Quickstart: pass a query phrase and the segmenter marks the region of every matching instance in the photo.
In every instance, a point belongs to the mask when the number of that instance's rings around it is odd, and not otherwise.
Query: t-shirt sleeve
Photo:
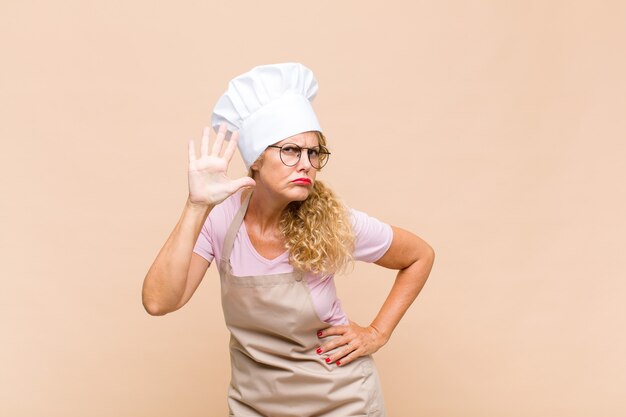
[[[214,258],[214,254],[212,240],[209,231],[211,224],[209,215],[206,221],[202,228],[194,247],[193,252],[201,256],[206,259],[210,263]]]
[[[374,262],[380,259],[384,255],[391,245],[393,238],[393,231],[390,225],[379,220],[363,212],[350,208],[351,220],[356,239],[355,245],[354,256],[356,260],[367,262]]]

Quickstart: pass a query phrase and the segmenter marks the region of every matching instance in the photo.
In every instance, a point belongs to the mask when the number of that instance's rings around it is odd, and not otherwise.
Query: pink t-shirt
[[[241,189],[212,209],[201,231],[193,251],[210,262],[214,259],[220,259],[227,230],[241,206]],[[288,251],[271,260],[264,258],[254,248],[249,238],[244,221],[241,226],[236,236],[231,256],[232,273],[237,276],[260,275],[265,275],[292,272],[293,268],[288,261]],[[369,262],[375,262],[383,256],[391,244],[393,236],[391,226],[361,212],[350,208],[352,226],[356,236],[354,259]],[[320,320],[331,325],[348,324],[348,319],[341,306],[332,276],[325,279],[320,275],[306,272],[305,276],[311,295],[313,304]]]

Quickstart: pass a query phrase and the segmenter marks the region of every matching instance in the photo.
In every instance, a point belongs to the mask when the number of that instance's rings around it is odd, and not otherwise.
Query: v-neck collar
[[[245,211],[244,211],[242,220],[241,221],[241,225],[239,230],[243,235],[244,240],[246,244],[252,253],[257,259],[263,263],[268,264],[274,264],[278,263],[282,261],[286,258],[288,258],[288,249],[273,259],[269,259],[261,255],[256,249],[252,243],[248,233],[247,228],[245,224],[245,214],[247,210],[247,206]],[[238,199],[239,203],[239,207],[236,209],[240,209],[242,204],[241,197],[242,193]],[[248,199],[252,196],[249,195],[243,198]]]

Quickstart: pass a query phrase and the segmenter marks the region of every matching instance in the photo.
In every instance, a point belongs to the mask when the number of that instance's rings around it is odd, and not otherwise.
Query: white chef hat
[[[231,133],[238,130],[240,136],[238,145],[247,169],[260,156],[267,146],[299,133],[310,131],[322,131],[311,103],[318,90],[318,84],[311,70],[300,63],[282,63],[258,66],[249,71],[234,78],[229,82],[228,89],[219,99],[213,111],[211,123],[217,133],[220,123],[226,122],[228,127],[227,139],[230,139]]]

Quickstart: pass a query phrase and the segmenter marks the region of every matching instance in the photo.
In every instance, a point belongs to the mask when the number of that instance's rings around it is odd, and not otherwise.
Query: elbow
[[[147,297],[144,295],[141,300],[143,307],[146,311],[146,312],[152,316],[163,316],[172,311],[164,308],[162,304],[155,300],[151,297]]]
[[[428,244],[428,247],[427,256],[429,260],[430,258],[431,264],[434,263],[435,257],[435,252],[433,248],[429,245]]]
[[[174,311],[163,301],[166,301],[158,290],[154,288],[150,284],[146,279],[142,288],[141,294],[142,302],[143,307],[148,314],[152,316],[162,316],[172,311]]]
[[[430,268],[434,264],[435,256],[435,252],[433,248],[429,245],[427,245],[426,249],[422,257],[423,257],[424,261],[429,264]]]
[[[153,301],[143,301],[143,306],[147,313],[153,316],[162,316],[175,311],[181,308],[183,306],[180,303],[174,306],[164,305],[162,303],[158,303]]]
[[[149,315],[154,316],[162,316],[168,313],[169,311],[165,309],[157,303],[153,301],[143,299],[142,303],[144,308]]]
[[[435,258],[435,253],[434,249],[430,246],[427,246],[427,248],[423,256],[423,262],[427,269],[429,276],[434,264]]]
[[[419,250],[415,253],[412,264],[418,264],[426,266],[429,270],[431,269],[435,259],[435,252],[433,248],[428,244],[424,243],[424,244],[420,246]]]

